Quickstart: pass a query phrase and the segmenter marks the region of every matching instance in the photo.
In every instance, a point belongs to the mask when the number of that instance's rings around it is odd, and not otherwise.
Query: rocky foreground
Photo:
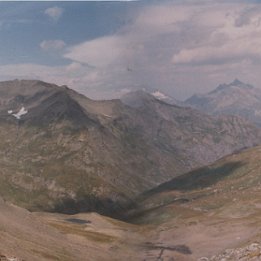
[[[261,260],[261,244],[260,242],[258,243],[253,243],[247,246],[240,248],[232,249],[228,249],[226,250],[221,254],[210,257],[212,258],[203,257],[197,260],[200,261],[222,261],[233,260],[252,261],[256,261]]]
[[[0,261],[26,261],[21,259],[20,259],[16,257],[8,257],[0,253]]]

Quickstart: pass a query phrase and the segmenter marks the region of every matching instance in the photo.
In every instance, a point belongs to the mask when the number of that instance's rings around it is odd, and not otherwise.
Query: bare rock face
[[[108,214],[116,212],[132,202],[133,197],[157,185],[198,166],[206,164],[240,149],[260,144],[261,138],[260,131],[243,119],[233,116],[213,117],[190,108],[185,108],[165,103],[146,93],[139,92],[126,98],[127,103],[119,100],[103,101],[93,101],[64,86],[58,86],[39,81],[17,81],[0,82],[0,162],[1,166],[0,185],[0,195],[6,199],[31,210],[44,210],[71,213],[83,211],[95,211]]]

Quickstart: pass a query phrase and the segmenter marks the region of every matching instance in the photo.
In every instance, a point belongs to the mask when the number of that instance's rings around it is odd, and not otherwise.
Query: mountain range
[[[170,105],[157,99],[153,95],[140,91],[127,94],[122,100],[97,101],[91,100],[65,86],[58,86],[40,81],[20,80],[0,82],[0,151],[1,155],[0,196],[9,201],[31,210],[42,210],[75,213],[83,211],[95,211],[100,213],[112,215],[125,208],[137,195],[193,168],[207,164],[219,158],[238,150],[260,144],[260,130],[239,117],[229,116],[213,117],[193,109]]]
[[[202,260],[222,260],[225,256],[243,257],[247,260],[253,260],[261,255],[260,230],[260,152],[261,136],[260,129],[242,116],[219,114],[209,115],[195,108],[187,107],[189,102],[177,105],[158,92],[152,94],[142,91],[131,92],[119,99],[104,101],[94,101],[66,87],[35,80],[16,80],[0,82],[0,260],[40,260],[178,260],[183,261]],[[221,99],[224,91],[230,100],[231,89],[235,94],[255,89],[236,80],[231,84],[219,86],[213,93],[217,92]]]

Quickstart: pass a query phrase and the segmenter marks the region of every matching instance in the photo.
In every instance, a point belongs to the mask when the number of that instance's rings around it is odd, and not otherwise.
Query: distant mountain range
[[[196,94],[191,97],[185,101],[184,105],[193,107],[213,115],[219,115],[226,114],[237,115],[243,117],[260,127],[261,125],[261,89],[253,87],[252,85],[246,84],[242,82],[236,79],[229,84],[223,84],[219,85],[216,89],[206,94]]]
[[[246,147],[251,147],[261,142],[260,130],[251,125],[243,119],[233,116],[213,117],[193,109],[170,105],[145,92],[136,92],[127,94],[122,100],[94,101],[64,86],[58,86],[39,81],[16,80],[0,83],[0,164],[1,168],[0,183],[0,196],[7,200],[32,210],[43,210],[73,213],[81,211],[96,211],[101,213],[112,214],[118,209],[130,203],[135,196],[193,168],[209,163],[223,156]]]

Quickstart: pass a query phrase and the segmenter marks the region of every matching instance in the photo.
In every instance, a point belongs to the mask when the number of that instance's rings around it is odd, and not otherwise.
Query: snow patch
[[[12,114],[15,118],[19,120],[20,119],[22,118],[20,117],[28,113],[28,112],[23,106],[18,113],[14,113]]]
[[[112,118],[112,116],[107,114],[101,114],[104,116],[110,118]]]
[[[159,91],[156,91],[151,94],[156,98],[162,100],[170,98],[169,97]]]

